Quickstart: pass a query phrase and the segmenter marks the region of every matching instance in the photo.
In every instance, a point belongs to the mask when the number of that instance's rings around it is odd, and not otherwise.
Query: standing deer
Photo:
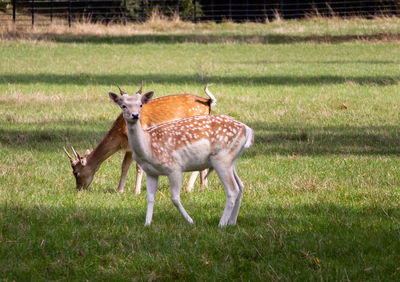
[[[246,125],[224,115],[206,115],[189,117],[154,126],[146,129],[141,125],[142,113],[142,106],[148,104],[152,98],[153,92],[149,92],[143,95],[138,94],[131,96],[125,94],[121,96],[109,91],[109,96],[114,103],[121,107],[127,126],[129,143],[132,149],[132,156],[145,172],[147,179],[147,209],[145,225],[151,225],[156,190],[158,185],[158,177],[165,174],[169,179],[170,185],[171,199],[186,221],[194,223],[180,202],[180,194],[182,182],[182,172],[208,169],[216,171],[225,188],[226,194],[226,203],[224,211],[218,226],[235,225],[236,223],[244,187],[236,172],[235,165],[237,159],[245,149],[251,146],[254,140],[254,131]]]
[[[106,135],[93,151],[86,150],[85,156],[82,156],[72,147],[74,158],[69,154],[64,146],[64,150],[70,160],[76,182],[76,188],[79,190],[88,188],[91,183],[96,172],[104,161],[119,150],[125,150],[125,155],[122,163],[122,167],[120,179],[117,191],[123,192],[127,173],[132,162],[132,151],[128,143],[127,128],[124,118],[120,114]],[[206,85],[205,92],[210,98],[207,99],[188,94],[172,95],[155,99],[143,107],[142,114],[141,125],[145,128],[185,117],[197,115],[207,115],[211,112],[211,108],[216,104],[216,100]],[[135,193],[139,194],[141,190],[141,186],[143,171],[140,166],[136,163],[136,174]],[[186,188],[187,191],[192,191],[198,172],[193,172]],[[206,171],[201,171],[201,184],[207,186]],[[143,83],[137,93],[142,94]],[[120,95],[126,94],[120,89]]]

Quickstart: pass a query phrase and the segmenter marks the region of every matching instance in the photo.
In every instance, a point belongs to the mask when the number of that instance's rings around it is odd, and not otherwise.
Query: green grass
[[[175,33],[152,33],[135,36],[67,35],[47,35],[36,40],[5,40],[0,42],[0,277],[6,281],[41,280],[247,280],[319,280],[394,281],[400,279],[400,50],[398,41],[400,21],[394,19],[369,21],[315,21],[236,25],[225,24]],[[168,181],[162,177],[156,201],[153,222],[149,228],[144,227],[146,204],[145,192],[138,196],[129,191],[122,195],[115,192],[119,178],[122,153],[116,154],[102,165],[88,191],[76,193],[70,165],[61,147],[73,145],[80,152],[95,146],[110,127],[120,110],[109,101],[107,93],[118,85],[129,92],[137,91],[142,79],[146,80],[145,89],[155,91],[156,96],[186,92],[203,96],[205,82],[215,83],[210,89],[218,99],[215,113],[227,113],[255,129],[255,143],[238,161],[238,172],[246,186],[237,226],[221,229],[217,227],[225,202],[223,187],[215,174],[210,175],[210,189],[200,189],[198,183],[193,193],[182,193],[182,203],[195,221],[194,227],[186,223],[169,199]],[[390,25],[390,37],[380,41],[374,36],[387,32]],[[128,188],[134,187],[133,168],[127,179]],[[371,36],[356,40],[360,34]]]

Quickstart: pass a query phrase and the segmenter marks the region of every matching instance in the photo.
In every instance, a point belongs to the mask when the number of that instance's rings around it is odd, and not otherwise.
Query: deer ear
[[[152,98],[152,97],[154,93],[154,91],[149,91],[151,92],[148,92],[144,94],[143,95],[141,99],[142,104],[146,104],[149,103]]]
[[[121,105],[121,99],[118,94],[112,93],[114,92],[110,92],[108,93],[110,98],[112,102],[119,106]]]

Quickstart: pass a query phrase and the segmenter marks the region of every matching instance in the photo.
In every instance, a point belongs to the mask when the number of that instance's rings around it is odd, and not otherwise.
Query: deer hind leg
[[[126,152],[122,163],[121,175],[119,184],[117,190],[118,192],[123,193],[124,191],[125,184],[127,173],[133,160],[132,157],[132,153],[130,152]]]
[[[228,222],[231,217],[233,211],[240,193],[240,190],[235,179],[233,171],[230,167],[222,166],[218,165],[213,166],[225,188],[226,194],[226,203],[223,214],[220,220],[219,225],[221,227],[228,225]]]
[[[151,224],[155,199],[155,195],[157,190],[158,182],[158,176],[151,176],[147,174],[146,173],[147,185],[147,211],[146,215],[145,226],[149,226]]]
[[[199,172],[197,171],[193,171],[191,175],[189,180],[185,188],[186,191],[188,192],[192,192],[194,185],[195,182],[197,177],[199,174]]]
[[[200,176],[201,186],[207,188],[208,190],[208,176],[209,170],[207,169],[200,171]]]
[[[182,205],[180,201],[180,194],[182,183],[182,173],[180,172],[175,172],[167,176],[169,177],[170,187],[171,199],[173,203],[177,208],[184,218],[187,221],[192,224],[194,223],[192,219],[188,214]]]
[[[136,164],[136,175],[135,190],[135,194],[140,194],[141,192],[141,187],[143,174],[143,170],[137,162]]]
[[[228,221],[228,225],[235,225],[236,223],[240,207],[244,189],[244,186],[242,182],[238,176],[236,170],[235,165],[233,165],[232,169],[234,177],[234,181],[235,180],[237,185],[239,188],[239,195],[238,195],[231,215]]]

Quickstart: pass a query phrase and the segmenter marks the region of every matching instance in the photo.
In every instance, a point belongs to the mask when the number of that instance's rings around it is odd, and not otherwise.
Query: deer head
[[[154,91],[148,92],[142,95],[143,81],[140,88],[137,92],[133,97],[128,95],[118,87],[120,91],[121,96],[112,92],[109,92],[109,97],[116,105],[120,106],[123,112],[123,116],[127,123],[135,123],[139,120],[141,111],[143,105],[149,103],[152,98]]]
[[[85,189],[89,186],[92,181],[94,173],[90,168],[86,166],[87,162],[87,157],[89,156],[90,152],[89,150],[86,150],[84,158],[78,153],[76,151],[73,147],[71,147],[74,157],[71,156],[68,152],[66,148],[64,147],[64,151],[68,157],[70,161],[73,172],[76,182],[76,187],[78,190]]]

